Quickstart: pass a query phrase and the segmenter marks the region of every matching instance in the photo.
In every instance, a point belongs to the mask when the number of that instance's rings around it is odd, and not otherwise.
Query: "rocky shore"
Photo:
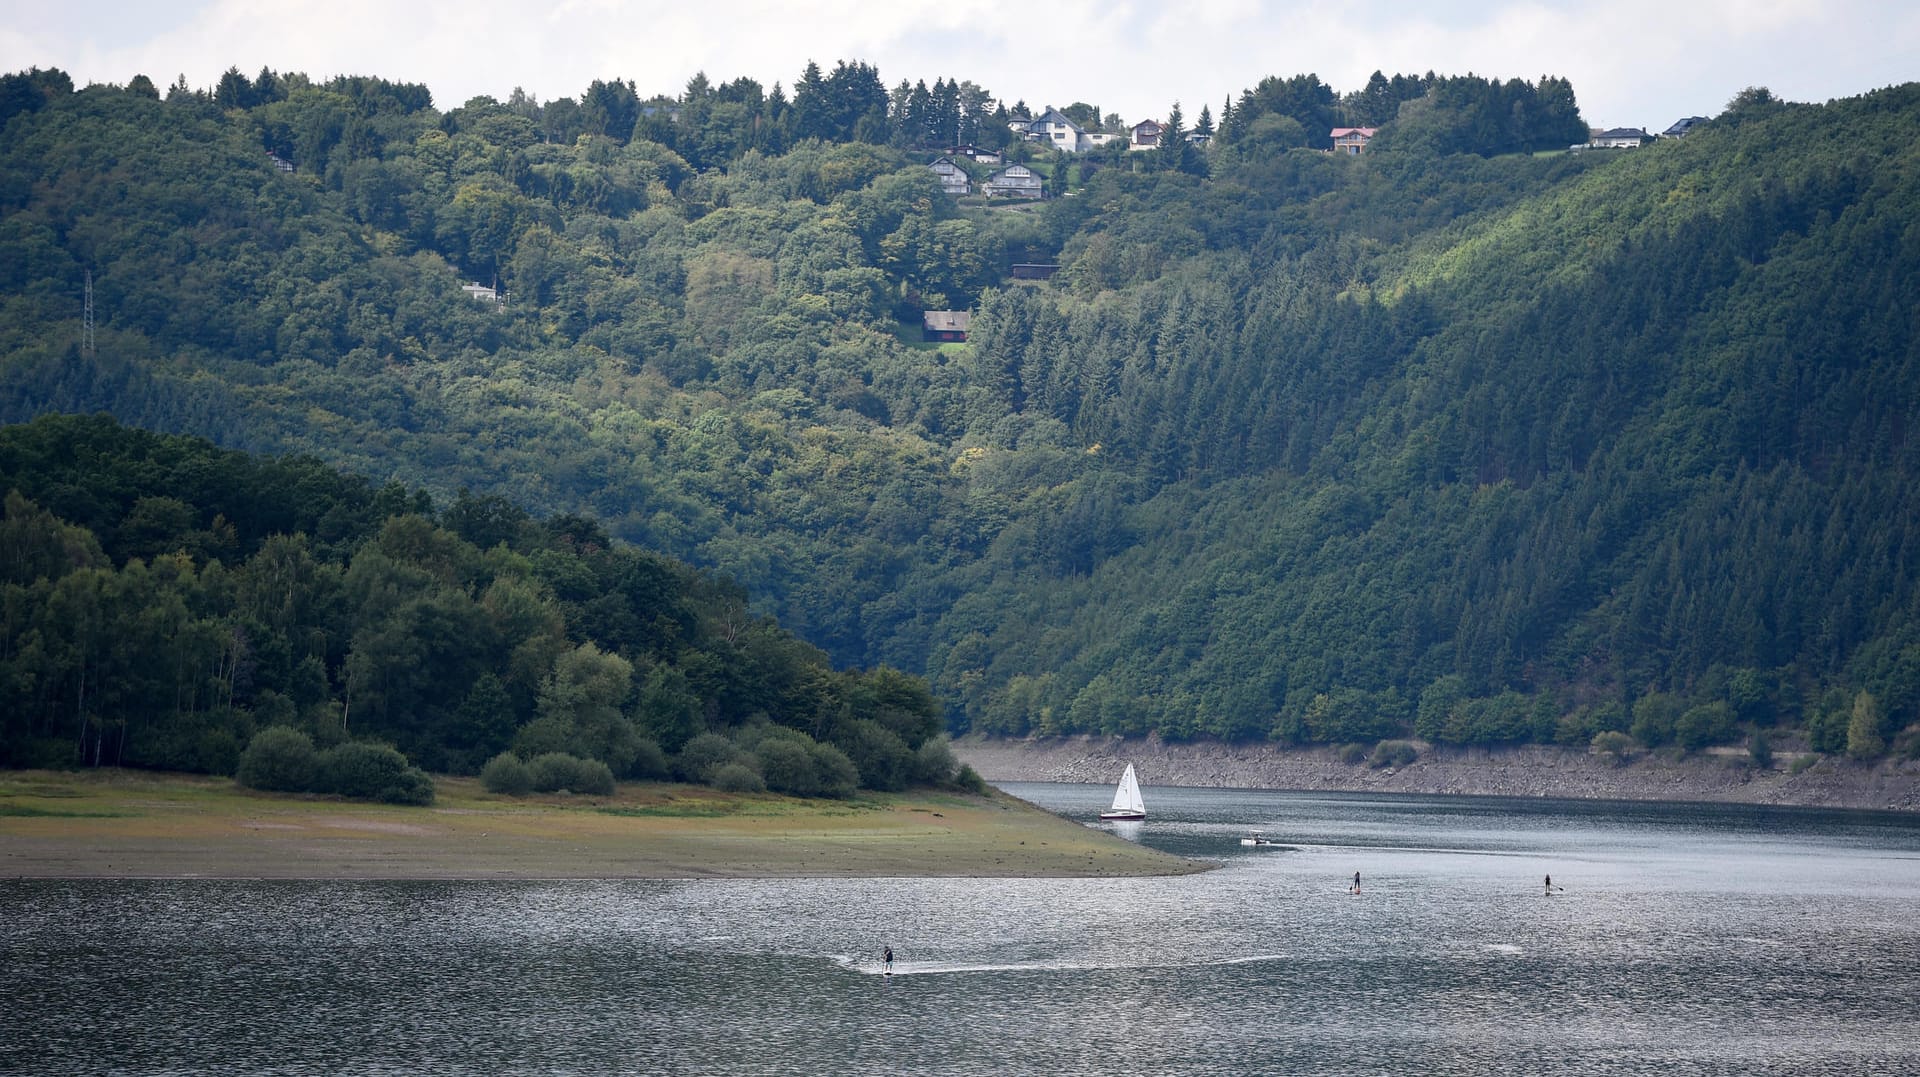
[[[1533,746],[1499,749],[1446,749],[1422,745],[1417,759],[1398,768],[1344,762],[1336,750],[1202,742],[1169,744],[1159,740],[1082,737],[1024,740],[966,738],[954,743],[956,756],[990,781],[1114,782],[1128,761],[1136,765],[1143,783],[1202,787],[1741,803],[1920,811],[1920,761],[1890,760],[1869,764],[1791,751],[1777,751],[1770,767],[1758,767],[1744,750],[1722,749],[1682,756],[1644,752],[1622,760],[1578,750]]]

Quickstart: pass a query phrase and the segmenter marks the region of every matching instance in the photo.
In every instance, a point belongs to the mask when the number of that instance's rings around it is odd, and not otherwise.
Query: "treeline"
[[[266,788],[318,789],[411,802],[431,798],[431,785],[405,765],[469,774],[503,753],[550,772],[572,758],[615,778],[683,778],[817,795],[947,782],[955,775],[935,703],[922,682],[893,671],[835,672],[822,654],[749,611],[739,589],[664,558],[612,541],[595,522],[572,515],[537,522],[502,498],[461,494],[437,512],[426,494],[348,477],[307,458],[254,458],[194,439],[136,431],[103,418],[51,417],[0,430],[0,488],[8,489],[0,538],[0,766],[130,766],[229,773]]]
[[[486,100],[440,114],[366,80],[230,109],[98,87],[50,95],[9,120],[0,165],[0,417],[109,410],[126,422],[270,452],[299,451],[453,501],[500,496],[548,522],[589,515],[615,536],[714,570],[843,667],[888,665],[929,675],[954,730],[1137,733],[1344,742],[1413,735],[1468,744],[1620,734],[1685,745],[1776,729],[1848,744],[1857,713],[1888,746],[1917,718],[1911,320],[1918,95],[1911,86],[1813,108],[1750,93],[1688,139],[1613,155],[1443,153],[1464,130],[1522,149],[1569,114],[1563,85],[1399,77],[1343,98],[1303,75],[1230,105],[1199,169],[1144,154],[1035,160],[1076,195],[1009,211],[945,197],[918,156],[879,143],[809,140],[707,169],[643,133],[548,142],[536,120]],[[1388,137],[1354,159],[1309,149],[1296,135],[1391,104],[1396,125],[1433,121],[1436,141]],[[921,309],[971,309],[967,345],[915,341]],[[264,155],[271,138],[330,137],[337,105],[340,137],[284,175]],[[99,323],[95,352],[79,347],[81,296],[90,271]],[[457,290],[461,276],[502,283],[505,305],[477,304]],[[1060,264],[1047,284],[1008,281],[1013,260]],[[626,655],[596,628],[576,641]],[[61,520],[75,510],[26,495]],[[491,756],[461,744],[463,767]]]

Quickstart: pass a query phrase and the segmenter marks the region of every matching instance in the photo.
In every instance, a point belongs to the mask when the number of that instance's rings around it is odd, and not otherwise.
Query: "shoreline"
[[[955,756],[989,781],[1040,781],[1111,785],[1129,762],[1138,768],[1143,784],[1324,792],[1360,792],[1637,801],[1725,803],[1920,812],[1920,760],[1883,760],[1869,765],[1826,756],[1792,769],[1802,753],[1781,749],[1768,769],[1755,766],[1744,749],[1719,749],[1685,756],[1642,752],[1616,765],[1608,758],[1582,750],[1537,746],[1461,749],[1421,746],[1419,758],[1399,768],[1344,763],[1334,748],[1285,748],[1268,744],[1230,745],[1211,741],[1170,743],[1157,739],[1084,736],[1018,740],[966,737],[954,742]]]
[[[71,772],[0,772],[0,879],[520,880],[949,877],[1010,878],[1095,878],[1187,874],[1210,866],[1154,850],[1050,813],[997,790],[984,796],[932,791],[862,795],[848,801],[809,801],[769,794],[725,794],[703,787],[633,782],[607,797],[555,795],[511,799],[485,792],[475,779],[438,777],[435,806],[409,807],[245,790],[225,778],[129,771]]]

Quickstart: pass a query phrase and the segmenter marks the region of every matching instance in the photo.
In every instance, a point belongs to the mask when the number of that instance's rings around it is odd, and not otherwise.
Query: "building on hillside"
[[[1050,107],[1026,125],[1026,138],[1031,141],[1037,141],[1068,153],[1078,153],[1086,148],[1084,129],[1059,110]]]
[[[997,151],[982,148],[968,144],[953,146],[947,150],[947,157],[962,157],[972,160],[977,163],[997,166],[1003,163],[1002,155]]]
[[[982,184],[982,191],[989,198],[1001,197],[1038,199],[1044,197],[1044,179],[1026,165],[1014,164],[996,172]]]
[[[1362,154],[1377,132],[1377,128],[1367,127],[1349,127],[1347,128],[1333,128],[1330,133],[1333,143],[1333,152],[1341,154],[1356,155]]]
[[[279,156],[271,150],[267,150],[266,155],[275,169],[283,173],[291,173],[295,171],[295,165],[290,161]]]
[[[923,311],[923,341],[934,342],[966,342],[970,321],[970,311]]]
[[[462,291],[475,300],[492,303],[501,303],[504,297],[496,288],[474,282],[462,285]]]
[[[1129,150],[1150,150],[1158,147],[1163,128],[1159,121],[1147,120],[1136,124],[1131,129]]]
[[[962,197],[972,193],[972,184],[970,175],[950,157],[942,156],[929,163],[929,167],[939,178],[943,192],[953,197]]]
[[[1126,136],[1102,132],[1086,132],[1083,139],[1085,147],[1089,150],[1101,148]]]
[[[1592,131],[1589,141],[1586,145],[1590,148],[1617,149],[1638,148],[1653,138],[1642,128],[1615,128],[1602,131]]]
[[[1046,280],[1052,278],[1061,268],[1058,264],[1016,263],[1010,266],[1010,278],[1017,280]]]
[[[1709,123],[1708,117],[1692,116],[1678,120],[1661,134],[1660,138],[1683,138],[1696,128]]]

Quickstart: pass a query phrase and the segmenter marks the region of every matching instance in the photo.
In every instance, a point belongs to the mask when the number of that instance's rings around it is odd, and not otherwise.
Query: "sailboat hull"
[[[1101,811],[1099,818],[1106,820],[1145,820],[1145,811],[1115,810]]]

